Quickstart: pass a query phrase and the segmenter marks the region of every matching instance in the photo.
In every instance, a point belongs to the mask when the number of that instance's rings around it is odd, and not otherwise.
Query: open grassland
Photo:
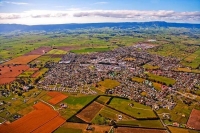
[[[153,86],[157,91],[161,91],[162,84],[154,82],[153,81]]]
[[[110,103],[109,106],[110,106],[114,108],[127,114],[137,118],[156,118],[156,116],[154,112],[153,112],[149,106],[146,106],[132,101],[125,99],[117,98],[113,98]],[[131,107],[132,106],[128,105],[132,103],[135,106]]]
[[[67,119],[69,118],[75,114],[81,109],[93,100],[96,96],[69,96],[67,99],[63,100],[63,103],[65,103],[69,106],[68,107],[65,111],[60,110],[62,111],[60,112],[63,117]]]
[[[200,70],[196,69],[191,69],[187,67],[188,68],[178,68],[174,70],[177,71],[186,72],[195,73],[200,73]]]
[[[153,66],[149,64],[145,64],[143,67],[143,68],[151,70],[158,69],[160,67],[158,66]]]
[[[132,80],[133,81],[141,83],[144,82],[145,79],[137,77],[133,77]]]
[[[156,81],[162,83],[164,83],[169,86],[169,85],[173,85],[176,81],[174,79],[161,76],[155,75],[156,74],[147,73],[148,77],[149,80]]]

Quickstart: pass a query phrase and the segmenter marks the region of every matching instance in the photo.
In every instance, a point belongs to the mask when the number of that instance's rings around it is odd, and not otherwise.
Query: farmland
[[[200,108],[198,103],[200,91],[199,72],[199,45],[200,41],[198,37],[199,30],[191,29],[192,33],[188,34],[189,30],[182,28],[162,28],[162,30],[152,28],[146,29],[136,27],[128,29],[107,28],[87,29],[68,30],[64,31],[60,30],[56,32],[45,32],[37,33],[36,31],[24,33],[20,33],[0,34],[0,96],[0,132],[53,132],[57,133],[62,132],[75,132],[79,133],[84,132],[98,132],[102,133],[109,132],[156,132],[160,133],[169,132],[183,132],[194,133],[198,131],[188,129],[187,126],[194,128],[199,130],[198,115],[194,110],[198,112]],[[139,47],[141,43],[148,44],[147,40],[154,37],[156,41],[152,42],[153,48]],[[61,61],[70,61],[70,63],[61,63]],[[173,126],[178,122],[178,127]]]
[[[88,106],[84,109],[78,114],[77,113],[77,117],[78,117],[87,122],[90,122],[96,114],[100,111],[103,106],[103,105],[100,104],[96,102],[94,102]]]
[[[126,99],[115,98],[113,99],[112,100],[109,105],[110,106],[127,114],[137,118],[151,118],[156,117],[156,116],[152,110],[147,106],[145,106],[141,104],[134,102],[131,101]],[[133,107],[129,106],[130,102],[131,103],[135,105]]]
[[[16,121],[11,124],[5,124],[1,126],[0,125],[0,130],[3,132],[38,132],[42,131],[42,130],[46,132],[50,132],[54,130],[64,123],[65,121],[64,119],[59,116],[58,116],[57,112],[53,111],[51,108],[46,105],[42,103],[36,103],[38,104],[34,105],[35,110],[28,114],[24,117]],[[49,129],[49,125],[51,126]],[[33,118],[34,116],[34,119],[30,119]]]
[[[52,97],[53,98],[48,101],[48,102],[52,104],[53,105],[54,105],[60,102],[66,98],[67,98],[67,96],[61,93],[57,92],[51,92],[53,91],[49,92],[48,91],[48,95]]]
[[[146,74],[148,75],[148,79],[155,81],[157,81],[163,83],[164,83],[169,86],[169,85],[173,85],[176,81],[173,79],[171,79],[166,77],[155,75],[150,73]]]

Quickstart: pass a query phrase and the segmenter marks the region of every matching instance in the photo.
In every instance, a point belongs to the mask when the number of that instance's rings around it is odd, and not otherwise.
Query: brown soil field
[[[43,54],[48,52],[53,49],[50,47],[40,47],[36,49],[31,51],[31,52],[24,54],[27,55],[43,55]]]
[[[35,78],[41,73],[38,71],[36,72],[32,75],[30,76],[33,78]]]
[[[61,117],[56,117],[50,121],[46,123],[42,126],[33,131],[35,133],[49,133],[53,131],[58,128],[58,127],[64,123],[65,123],[66,120]]]
[[[187,123],[187,126],[193,128],[197,130],[200,130],[200,110],[193,109],[190,115],[189,119]]]
[[[88,127],[88,124],[79,123],[67,122],[63,124],[62,127],[67,128],[81,129],[83,133],[105,133],[107,131],[108,132],[109,131],[111,127],[109,126],[95,125],[91,125],[92,129],[93,128],[95,129],[93,131],[89,131],[85,129]]]
[[[29,66],[27,65],[1,65],[0,68],[0,84],[4,84],[9,83],[15,80],[16,77],[22,73],[22,72],[27,70],[28,68],[29,70]]]
[[[96,115],[103,107],[103,105],[96,102],[94,102],[88,106],[84,109],[78,114],[76,116],[83,120],[87,122],[91,122],[92,120]]]
[[[49,94],[48,95],[52,97],[53,98],[48,101],[48,102],[54,105],[62,101],[63,100],[69,96],[67,96],[59,92],[51,91],[47,93]]]
[[[24,56],[20,56],[13,59],[9,61],[4,63],[5,64],[27,64],[33,60],[39,57],[40,56],[42,55],[22,55]]]
[[[0,85],[7,84],[12,82],[17,78],[0,78]]]
[[[115,129],[115,133],[167,133],[167,131],[165,130],[151,129],[137,128],[131,128],[123,127],[119,127]]]
[[[38,68],[29,68],[28,71],[38,71],[40,69]]]
[[[43,132],[44,133],[48,133],[53,131],[64,123],[66,121],[61,117],[60,117],[58,113],[52,109],[52,108],[45,104],[40,102],[35,105],[34,106],[35,110],[31,111],[30,113],[19,119],[15,121],[10,124],[4,124],[0,125],[0,131],[3,133],[15,133],[20,132],[18,133],[35,132],[40,132],[42,128]],[[47,128],[48,126],[48,130]]]

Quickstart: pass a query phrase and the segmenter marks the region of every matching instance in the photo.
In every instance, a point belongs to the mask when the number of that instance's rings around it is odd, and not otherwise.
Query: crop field
[[[154,82],[153,81],[153,86],[157,91],[161,91],[162,84]]]
[[[181,128],[169,126],[168,127],[171,132],[172,133],[199,133],[199,131],[192,130],[188,129]]]
[[[85,53],[98,52],[103,52],[108,51],[111,49],[109,48],[84,48],[86,49],[75,50],[71,50],[71,52],[76,53]]]
[[[117,133],[167,133],[167,131],[165,130],[154,129],[150,129],[136,128],[131,128],[123,127],[119,127],[115,129],[114,132]]]
[[[62,102],[68,105],[68,108],[64,111],[59,112],[62,114],[60,115],[67,119],[74,115],[75,114],[81,109],[89,103],[95,98],[97,97],[95,96],[76,96],[70,95],[72,96],[67,96],[69,97],[62,101]]]
[[[48,47],[40,47],[36,49],[31,51],[31,52],[26,53],[25,55],[42,55],[50,51],[52,48]]]
[[[200,50],[197,50],[197,51],[190,55],[185,58],[181,63],[186,66],[193,68],[197,68],[200,64]]]
[[[67,122],[65,123],[60,127],[56,130],[55,129],[54,133],[105,133],[107,132],[112,128],[109,126],[93,125],[91,125],[92,131],[86,130],[88,126],[88,124],[79,123],[75,123]]]
[[[174,109],[170,110],[166,109],[163,108],[158,110],[157,112],[158,114],[165,113],[169,113],[171,117],[170,119],[175,122],[177,122],[181,124],[186,124],[189,118],[190,114],[194,108],[200,110],[200,107],[198,106],[199,105],[194,103],[189,106],[188,106],[184,103],[181,101],[179,101],[175,96],[174,98],[176,101],[177,99],[177,104]]]
[[[52,49],[52,50],[46,53],[47,54],[66,54],[67,52],[63,50],[56,49]]]
[[[103,105],[96,102],[94,102],[85,108],[78,114],[76,116],[81,119],[87,122],[91,122],[92,120],[95,116],[101,109],[102,107],[103,109]]]
[[[147,73],[148,77],[149,80],[156,81],[162,83],[164,83],[169,86],[169,85],[173,85],[176,81],[174,79],[161,76],[155,75],[156,74]]]
[[[92,123],[100,125],[104,125],[107,124],[107,126],[110,122],[110,120],[114,120],[118,122],[119,121],[134,121],[134,119],[129,117],[126,115],[119,112],[108,107],[103,107],[96,117],[93,118]],[[119,120],[119,115],[123,116],[122,117],[122,120]]]
[[[96,101],[101,103],[104,104],[105,104],[109,101],[110,97],[106,96],[100,96]]]
[[[32,78],[37,78],[41,76],[46,73],[49,69],[47,68],[42,68],[42,69],[38,71],[31,75]]]
[[[4,64],[4,65],[9,64],[27,64],[33,60],[39,57],[41,55],[23,55],[25,56],[20,56],[13,59],[5,63]]]
[[[161,120],[132,120],[130,121],[119,121],[118,120],[117,125],[131,125],[140,127],[155,128],[164,128],[161,122],[159,121]]]
[[[152,110],[149,106],[147,106],[131,101],[126,99],[114,98],[113,98],[110,103],[109,106],[113,107],[114,108],[127,114],[137,118],[156,118],[156,116]],[[131,103],[135,105],[132,108],[129,104]]]
[[[151,70],[158,69],[160,67],[158,66],[153,66],[149,64],[145,64],[143,67],[143,68]]]
[[[54,105],[58,103],[67,98],[67,96],[59,92],[55,92],[51,91],[47,93],[48,95],[52,97],[53,98],[48,101],[48,102]]]
[[[36,72],[31,70],[30,70],[26,70],[26,71],[22,73],[17,77],[27,77],[25,78],[32,77],[30,76]]]
[[[35,110],[34,110],[30,113],[23,117],[17,120],[10,124],[4,124],[1,126],[0,127],[1,132],[41,132],[42,130],[47,132],[51,132],[53,131],[65,122],[65,120],[59,116],[57,112],[53,110],[48,106],[45,104],[40,102],[35,105],[34,106]],[[35,119],[32,119],[33,118]]]
[[[4,65],[0,66],[0,84],[6,84],[11,82],[15,80],[17,76],[21,74],[22,72],[27,70],[28,68],[29,70],[29,66],[27,65]]]
[[[100,81],[98,84],[101,86],[106,88],[106,89],[110,88],[110,89],[115,87],[119,85],[120,83],[118,81],[109,79],[105,79],[104,81]]]
[[[61,55],[61,57],[59,55],[43,55],[33,61],[29,63],[32,64],[36,64],[37,66],[35,67],[39,67],[37,68],[42,67],[46,64],[45,63],[50,61],[51,62],[56,62],[60,61],[62,56],[64,55]]]
[[[197,130],[200,130],[200,126],[199,128],[200,122],[200,110],[193,109],[190,115],[189,119],[187,123],[187,126],[193,128]]]

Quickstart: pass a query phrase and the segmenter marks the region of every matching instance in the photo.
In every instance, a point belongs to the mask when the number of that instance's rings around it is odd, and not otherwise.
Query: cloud
[[[121,18],[128,19],[133,19],[137,20],[146,19],[154,21],[155,20],[163,20],[167,21],[172,20],[181,20],[185,21],[188,20],[193,21],[191,20],[200,21],[200,13],[199,11],[193,12],[179,12],[163,10],[155,11],[148,11],[130,10],[97,10],[95,11],[83,11],[77,12],[72,15],[75,17],[101,17],[114,18],[123,19]]]
[[[51,13],[53,14],[49,13],[50,14],[34,14],[29,17],[36,18],[45,18],[56,17],[56,18],[68,16],[68,14],[66,13]]]
[[[2,3],[12,4],[17,5],[28,5],[28,3],[22,2],[18,2],[6,1],[2,1]]]
[[[59,19],[55,19],[59,22],[62,18],[63,22],[74,22],[80,23],[89,22],[122,22],[143,21],[160,21],[177,22],[198,23],[200,23],[200,11],[186,12],[178,12],[171,10],[165,10],[151,11],[131,10],[88,10],[72,9],[68,9],[64,11],[40,10],[32,10],[21,13],[0,13],[0,23],[3,22],[9,22],[9,20],[16,21],[20,19],[28,18],[33,20],[36,19],[45,20],[46,18],[53,19],[57,18]]]

